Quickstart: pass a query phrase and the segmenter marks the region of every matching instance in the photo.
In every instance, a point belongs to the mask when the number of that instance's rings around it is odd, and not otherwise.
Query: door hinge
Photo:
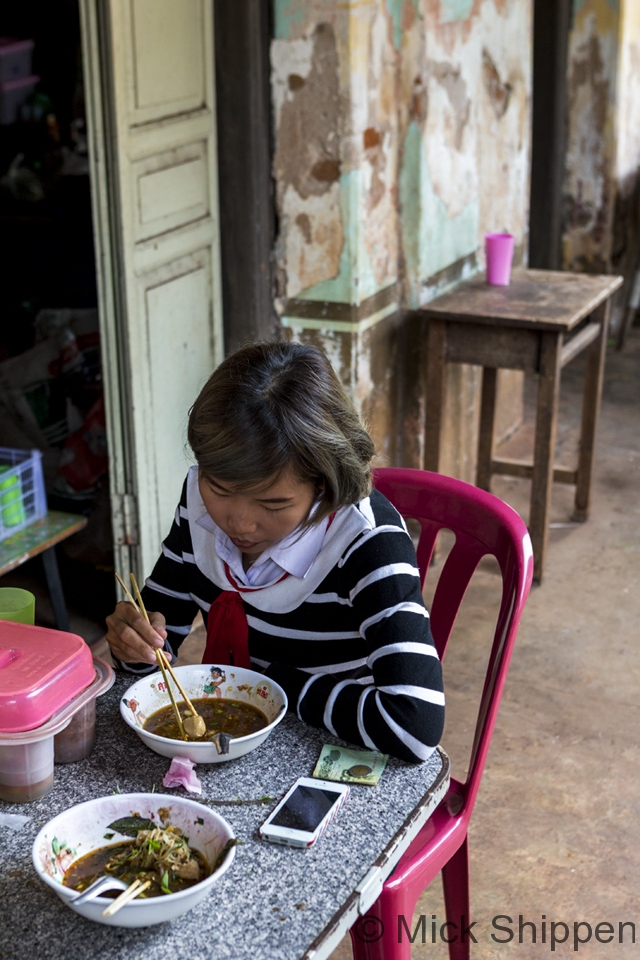
[[[139,534],[136,496],[129,494],[114,494],[111,498],[112,522],[114,544],[118,546],[137,546],[139,542]]]

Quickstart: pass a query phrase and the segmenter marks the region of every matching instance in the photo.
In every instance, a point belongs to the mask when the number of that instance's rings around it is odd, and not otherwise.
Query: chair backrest
[[[374,486],[389,499],[403,517],[417,521],[421,528],[417,556],[423,586],[429,569],[438,533],[444,529],[453,532],[455,542],[444,563],[430,608],[431,628],[438,654],[443,658],[463,598],[472,576],[482,558],[488,555],[495,557],[502,575],[502,596],[484,683],[464,793],[465,806],[472,809],[488,751],[521,614],[530,589],[533,573],[533,553],[527,528],[517,513],[500,499],[467,483],[435,473],[403,468],[379,468],[374,471]]]

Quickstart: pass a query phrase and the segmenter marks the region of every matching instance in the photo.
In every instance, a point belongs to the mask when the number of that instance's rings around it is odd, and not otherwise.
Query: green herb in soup
[[[267,726],[269,722],[264,713],[258,708],[249,703],[225,698],[199,698],[192,701],[195,710],[205,720],[206,732],[201,738],[188,738],[191,739],[206,740],[214,734],[225,733],[234,738],[242,737],[258,731]],[[179,740],[183,739],[179,730],[173,707],[169,705],[153,713],[144,724],[144,729],[159,736]],[[183,700],[178,706],[183,714],[188,710]]]
[[[112,875],[130,885],[134,880],[151,881],[150,887],[140,895],[140,899],[174,893],[194,885],[210,875],[211,871],[205,859],[197,850],[191,849],[187,839],[176,826],[138,830],[135,839],[103,847],[89,853],[77,860],[66,872],[63,879],[64,885],[81,892],[100,876]],[[121,891],[105,891],[104,896],[117,897]]]

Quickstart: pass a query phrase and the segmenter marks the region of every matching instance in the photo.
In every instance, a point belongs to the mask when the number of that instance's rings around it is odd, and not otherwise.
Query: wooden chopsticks
[[[136,898],[151,885],[151,879],[144,882],[136,878],[126,890],[125,890],[103,911],[102,916],[107,918],[112,916],[130,901]]]
[[[173,705],[181,735],[187,741],[189,732],[196,736],[201,736],[205,731],[205,725],[182,686],[171,666],[167,657],[162,649],[156,647],[155,651],[156,659],[161,670]],[[116,577],[128,600],[143,616],[150,623],[149,617],[139,590],[134,574],[130,574],[131,581],[137,598],[136,602],[117,571]],[[184,722],[180,714],[167,674],[172,678],[192,716],[187,719],[192,729],[187,733]]]
[[[155,649],[156,660],[161,670],[173,707],[180,732],[184,741],[188,739],[184,727],[181,715],[178,708],[169,680],[167,672],[168,662],[160,648]],[[122,588],[129,603],[133,605],[136,610],[144,616],[146,620],[150,623],[148,615],[140,594],[134,575],[131,574],[132,583],[139,599],[139,603],[135,600],[117,571],[116,572],[116,578]]]

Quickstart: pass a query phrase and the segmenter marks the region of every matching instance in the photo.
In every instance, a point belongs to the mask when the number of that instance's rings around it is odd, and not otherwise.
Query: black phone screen
[[[341,796],[340,792],[322,788],[298,785],[286,802],[269,822],[274,825],[313,833],[335,802]]]

